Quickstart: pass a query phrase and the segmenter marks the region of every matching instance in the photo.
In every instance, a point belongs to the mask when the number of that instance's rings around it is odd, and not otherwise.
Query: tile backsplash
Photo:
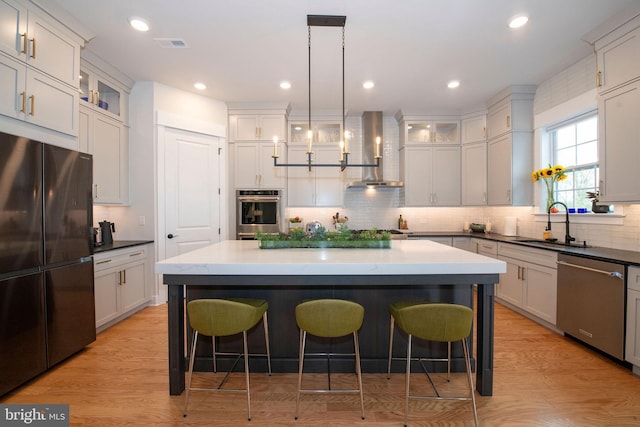
[[[287,208],[287,216],[301,216],[305,223],[311,221],[319,221],[328,229],[333,229],[332,217],[338,211],[341,217],[347,216],[349,220],[347,224],[352,229],[366,229],[370,228],[387,229],[397,228],[399,214],[406,220],[410,231],[461,231],[465,221],[482,223],[491,222],[493,231],[501,234],[504,230],[505,217],[517,216],[517,233],[521,236],[541,238],[547,220],[536,216],[534,207],[459,207],[415,208],[400,207],[401,189],[350,189],[345,192],[344,206],[339,208]],[[622,225],[583,223],[571,222],[571,233],[579,242],[586,241],[591,245],[636,251],[640,251],[640,205],[623,205]],[[561,240],[564,235],[564,223],[555,223],[564,220],[554,216],[553,234]]]

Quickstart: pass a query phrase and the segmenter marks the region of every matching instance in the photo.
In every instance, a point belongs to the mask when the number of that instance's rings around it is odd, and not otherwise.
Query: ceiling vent
[[[188,44],[184,40],[180,39],[170,38],[155,38],[154,40],[163,48],[189,48]]]

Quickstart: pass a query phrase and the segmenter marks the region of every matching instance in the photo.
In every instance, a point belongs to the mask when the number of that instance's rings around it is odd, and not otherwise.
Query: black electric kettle
[[[113,234],[111,233],[115,232],[115,224],[107,221],[105,220],[106,221],[99,222],[102,238],[102,243],[106,244],[110,244],[113,243]]]

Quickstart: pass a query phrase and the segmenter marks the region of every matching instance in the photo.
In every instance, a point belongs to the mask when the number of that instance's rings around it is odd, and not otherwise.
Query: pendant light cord
[[[343,25],[342,30],[342,115],[343,119],[342,121],[343,127],[342,131],[343,135],[341,135],[342,140],[346,145],[345,136],[346,127],[345,120],[346,120],[345,115],[345,29]]]
[[[312,131],[311,122],[311,27],[309,24],[308,29],[308,135],[311,140],[313,135]]]

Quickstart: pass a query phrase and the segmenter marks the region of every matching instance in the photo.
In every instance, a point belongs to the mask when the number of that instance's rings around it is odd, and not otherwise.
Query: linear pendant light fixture
[[[348,159],[350,154],[347,147],[345,146],[344,133],[346,133],[345,120],[345,49],[345,28],[346,16],[328,15],[307,15],[308,35],[308,135],[307,163],[299,163],[279,164],[278,161],[279,156],[277,150],[278,138],[274,136],[274,154],[272,155],[275,167],[306,167],[311,171],[312,167],[339,167],[342,172],[348,167],[379,167],[381,157],[379,154],[379,148],[375,158],[375,163],[369,164],[349,164]],[[329,164],[313,163],[312,156],[313,136],[311,118],[311,26],[336,27],[342,27],[342,122],[343,134],[340,143],[340,158],[339,163]]]

